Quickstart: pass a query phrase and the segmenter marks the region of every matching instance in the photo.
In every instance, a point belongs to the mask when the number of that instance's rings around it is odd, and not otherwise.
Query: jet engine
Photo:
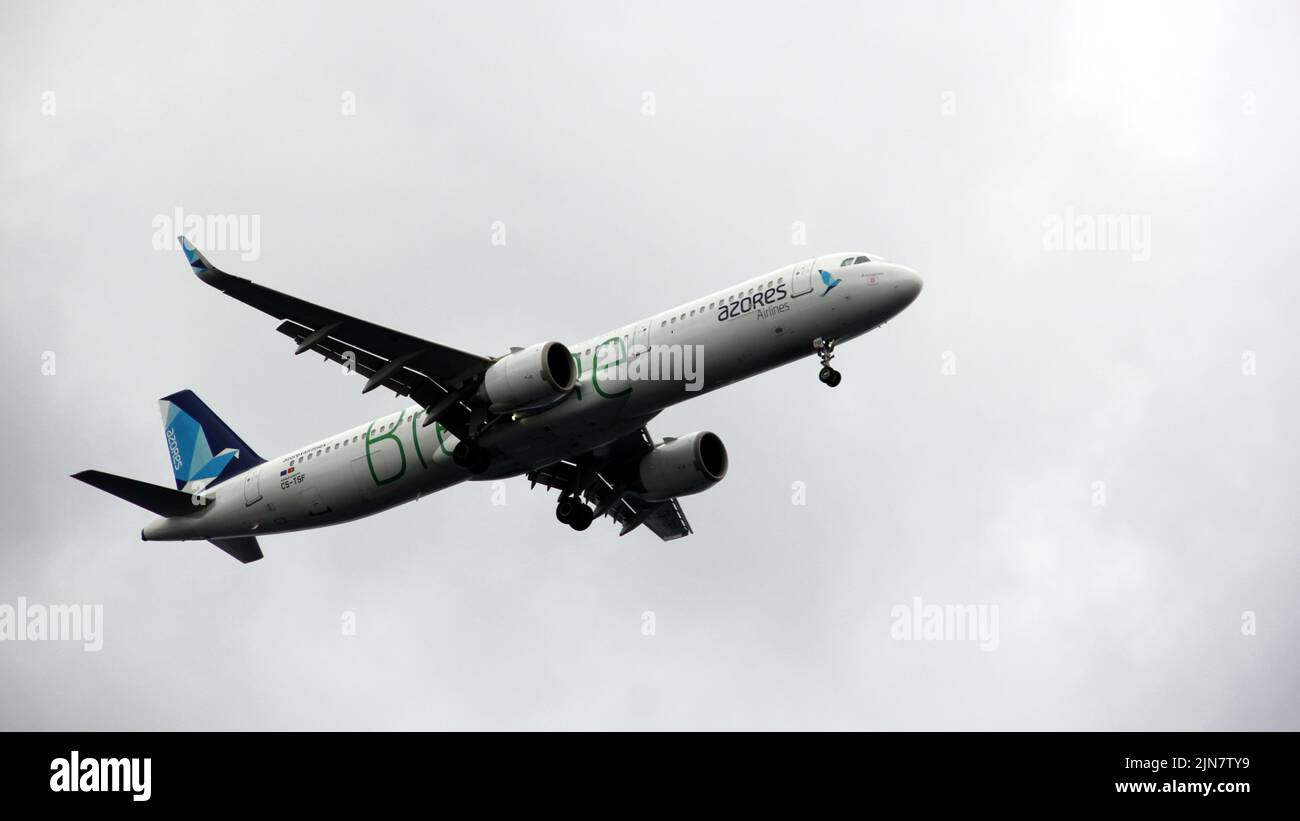
[[[501,413],[528,409],[546,405],[571,391],[577,382],[577,371],[574,359],[565,345],[557,342],[546,342],[516,351],[496,361],[484,373],[480,394],[489,402],[491,412]]]
[[[666,440],[644,456],[637,467],[641,493],[647,499],[658,500],[698,493],[711,487],[725,476],[728,466],[728,456],[721,439],[715,433],[703,431],[679,438]]]

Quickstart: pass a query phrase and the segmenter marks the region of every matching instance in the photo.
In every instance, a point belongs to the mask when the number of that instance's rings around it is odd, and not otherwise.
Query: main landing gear
[[[841,384],[842,374],[830,366],[830,361],[834,358],[833,350],[836,341],[832,338],[823,338],[819,337],[813,340],[813,346],[818,355],[822,367],[819,373],[819,380],[828,386],[833,388]]]
[[[560,497],[556,510],[556,517],[562,524],[567,524],[576,531],[582,531],[588,529],[594,518],[594,513],[592,509],[572,495],[565,494]]]
[[[488,451],[475,443],[468,441],[459,441],[453,450],[452,459],[455,464],[470,471],[474,474],[479,474],[485,471],[490,463],[490,455]]]

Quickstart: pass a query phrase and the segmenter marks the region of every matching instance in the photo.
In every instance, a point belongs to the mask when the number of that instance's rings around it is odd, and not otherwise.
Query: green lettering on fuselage
[[[419,441],[418,442],[419,430],[416,423],[423,411],[416,411],[411,418],[411,430],[414,449],[422,467],[427,469],[428,465],[423,456]]]
[[[624,360],[626,356],[626,349],[623,341],[619,336],[614,336],[597,345],[593,351],[592,370],[592,385],[596,392],[605,398],[617,398],[631,393],[631,387],[615,393],[606,392],[600,385],[598,381],[598,371],[619,366]],[[619,358],[612,362],[608,362],[598,366],[599,359],[601,350],[612,343],[616,343],[619,347]]]
[[[378,437],[372,437],[374,426],[373,420],[369,425],[365,439],[367,463],[373,480],[378,487],[398,480],[404,475],[406,468],[406,460],[404,448],[397,434],[405,411],[399,412],[399,418],[395,424],[393,430]],[[391,439],[396,443],[401,459],[401,465],[396,474],[388,478],[380,479],[376,473],[371,452],[373,444],[385,439]]]

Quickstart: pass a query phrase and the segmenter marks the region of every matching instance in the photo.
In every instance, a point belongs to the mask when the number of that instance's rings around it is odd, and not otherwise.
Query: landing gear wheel
[[[833,388],[840,384],[842,377],[841,373],[828,366],[824,366],[819,373],[819,380],[828,386]]]
[[[575,511],[579,508],[580,504],[570,496],[562,496],[559,501],[556,508],[556,517],[559,522],[563,524],[570,524],[573,520]]]
[[[835,339],[819,337],[813,340],[813,347],[818,355],[821,367],[819,374],[819,380],[830,387],[836,387],[840,382],[842,377],[840,373],[829,365],[834,356]]]
[[[490,454],[483,448],[471,442],[460,441],[453,450],[452,459],[455,464],[466,469],[474,474],[479,474],[485,471],[490,464]]]
[[[593,512],[591,508],[583,504],[576,504],[570,518],[569,525],[576,531],[584,531],[590,526],[594,518]]]

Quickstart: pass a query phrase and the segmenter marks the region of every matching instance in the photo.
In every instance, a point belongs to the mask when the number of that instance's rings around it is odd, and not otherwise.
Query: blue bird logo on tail
[[[826,288],[820,296],[825,296],[832,289],[841,283],[842,279],[833,277],[828,271],[819,269],[819,273]]]

